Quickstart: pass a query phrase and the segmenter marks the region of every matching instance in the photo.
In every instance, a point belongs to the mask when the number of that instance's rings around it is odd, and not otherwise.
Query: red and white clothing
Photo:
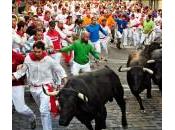
[[[53,43],[54,50],[58,50],[62,48],[61,41],[61,37],[59,33],[55,30],[48,30],[47,35],[49,36]],[[60,63],[61,55],[61,53],[54,53],[50,56],[57,61],[59,63]]]
[[[14,49],[19,52],[20,52],[20,49],[22,45],[21,44],[21,40],[20,36],[16,33],[16,30],[12,28],[12,49]]]
[[[131,37],[135,47],[137,44],[139,44],[140,39],[139,35],[140,36],[139,28],[138,27],[140,26],[140,22],[139,19],[135,18],[134,19],[130,19],[129,26],[130,27],[129,30],[129,36]]]
[[[33,112],[26,104],[24,98],[24,88],[25,90],[24,81],[24,77],[22,78],[21,79],[12,81],[12,100],[16,111],[22,114],[27,116],[31,121],[36,118],[35,114]],[[17,68],[18,65],[23,64],[24,60],[24,56],[23,55],[18,53],[14,51],[12,51],[12,72],[15,72]]]
[[[68,16],[67,14],[61,14],[63,13],[59,14],[58,14],[56,18],[57,21],[63,21],[61,22],[66,23],[66,20]]]
[[[25,42],[26,42],[28,37],[26,33],[22,33],[17,31],[17,34],[20,38],[20,51],[22,51],[24,47]]]
[[[51,18],[48,18],[44,16],[43,19],[45,29],[46,28],[49,26],[49,22],[51,21]]]
[[[36,60],[36,61],[31,58],[33,54],[31,53],[29,53],[26,57],[24,63],[23,68],[20,70],[14,73],[15,78],[18,79],[20,78],[27,73],[27,80],[28,84],[32,85],[33,86],[40,86],[44,84],[54,84],[53,79],[52,71],[56,72],[57,76],[61,78],[61,79],[67,76],[65,72],[65,71],[61,65],[60,65],[54,60],[50,57],[45,54],[41,60],[39,61]],[[27,71],[28,69],[29,71],[29,72]],[[61,84],[61,81],[60,82]]]
[[[25,46],[26,51],[31,51],[35,42],[41,39],[37,39],[37,37],[35,36],[31,36],[26,42],[24,46]],[[45,48],[50,48],[50,46],[53,46],[52,40],[51,40],[49,36],[48,36],[44,33],[42,38],[41,41],[43,41],[45,44]]]
[[[38,104],[41,115],[41,120],[43,128],[43,130],[52,130],[52,123],[51,118],[49,105],[50,99],[51,98],[43,93],[42,86],[43,86],[47,88],[49,83],[49,85],[54,83],[53,78],[53,71],[61,79],[67,76],[63,67],[50,57],[44,52],[43,51],[42,58],[39,60],[37,59],[33,53],[29,53],[26,57],[24,61],[23,68],[13,73],[14,77],[17,79],[21,78],[22,76],[26,74],[27,76],[27,82],[30,87],[30,91],[36,103]]]
[[[63,47],[69,46],[68,45],[69,43],[65,40],[66,38],[71,36],[73,32],[74,31],[72,31],[65,29],[61,30],[60,28],[56,27],[56,29],[59,33],[61,37],[62,48]],[[70,62],[73,58],[73,53],[71,52],[67,52],[69,53],[62,53],[63,56],[65,60],[65,62],[69,64]]]

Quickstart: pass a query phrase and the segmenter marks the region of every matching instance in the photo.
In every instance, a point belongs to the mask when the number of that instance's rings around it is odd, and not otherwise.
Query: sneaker
[[[31,129],[35,129],[36,127],[36,119],[34,118],[30,123],[30,125]]]

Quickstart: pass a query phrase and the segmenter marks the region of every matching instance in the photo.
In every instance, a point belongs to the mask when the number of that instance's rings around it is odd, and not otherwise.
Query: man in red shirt
[[[55,24],[56,26],[55,21],[50,21],[49,24],[49,29],[47,33],[47,34],[50,38],[53,43],[54,50],[58,50],[62,48],[61,43],[61,38],[60,34],[56,31],[55,26]],[[51,55],[51,57],[57,61],[59,63],[60,63],[61,55],[61,53],[53,52]]]

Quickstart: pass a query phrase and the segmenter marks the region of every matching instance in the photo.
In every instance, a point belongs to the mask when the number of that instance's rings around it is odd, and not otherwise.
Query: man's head
[[[19,21],[17,25],[17,31],[20,31],[25,32],[27,27],[25,22],[23,21]]]
[[[37,7],[36,11],[38,15],[39,14],[42,14],[43,12],[43,11],[42,7]]]
[[[72,16],[67,16],[66,20],[66,24],[71,25],[72,23]]]
[[[55,28],[55,21],[50,21],[49,24],[49,30],[54,30]]]
[[[42,40],[43,38],[43,30],[41,29],[37,29],[36,32],[35,37],[36,35],[37,40]]]
[[[83,42],[88,43],[89,37],[89,32],[85,31],[83,33],[82,31],[81,39]]]
[[[150,21],[152,17],[153,16],[149,14],[146,19],[148,21]]]
[[[77,22],[77,24],[80,25],[78,26],[82,28],[83,26],[83,20],[82,19],[78,19]]]
[[[104,18],[103,20],[102,18],[102,26],[106,26],[106,21],[108,21]]]
[[[58,28],[63,29],[63,21],[61,20],[60,19],[57,23]]]
[[[95,25],[97,21],[97,18],[96,17],[92,17],[92,24],[94,24]]]
[[[37,15],[35,15],[32,17],[32,21],[33,25],[36,25],[39,19]]]
[[[66,14],[66,10],[67,12],[66,8],[62,8],[62,14]]]
[[[37,41],[33,46],[33,50],[35,57],[39,60],[43,58],[43,51],[45,50],[45,46],[43,42],[41,41]]]
[[[45,18],[50,19],[51,17],[51,12],[49,11],[45,11]]]

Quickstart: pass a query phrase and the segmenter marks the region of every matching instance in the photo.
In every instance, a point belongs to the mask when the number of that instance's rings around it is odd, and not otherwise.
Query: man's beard
[[[82,39],[83,42],[87,44],[88,44],[88,40],[86,40]]]

